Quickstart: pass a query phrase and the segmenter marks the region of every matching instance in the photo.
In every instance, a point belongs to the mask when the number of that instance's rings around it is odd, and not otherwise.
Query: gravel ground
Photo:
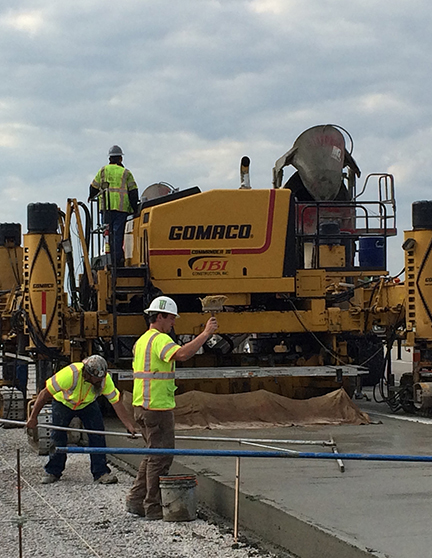
[[[94,483],[90,472],[88,455],[69,455],[67,466],[60,482],[50,485],[39,484],[47,458],[36,454],[29,445],[23,429],[0,429],[0,558],[55,558],[60,557],[89,558],[93,557],[108,558],[186,558],[193,557],[250,558],[257,557],[272,558],[278,556],[244,541],[234,545],[232,534],[226,527],[199,519],[191,522],[175,523],[160,521],[149,522],[125,512],[125,497],[132,483],[132,477],[127,473],[112,467],[119,479],[119,484],[103,486]],[[22,527],[22,554],[19,545],[17,473],[17,453],[20,449],[21,477],[21,508],[24,521]]]

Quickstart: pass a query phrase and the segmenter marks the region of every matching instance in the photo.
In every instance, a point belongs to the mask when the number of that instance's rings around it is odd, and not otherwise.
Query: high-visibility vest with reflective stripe
[[[82,409],[94,401],[100,395],[104,395],[111,404],[116,404],[120,399],[120,393],[115,387],[112,379],[109,374],[104,378],[101,385],[102,391],[96,393],[93,385],[84,380],[82,372],[84,364],[80,362],[69,365],[62,369],[46,381],[46,388],[53,398],[74,410]]]
[[[175,361],[170,360],[180,347],[166,334],[151,328],[140,337],[135,346],[133,366],[134,374],[133,397],[133,406],[140,406],[152,410],[166,410],[175,408],[174,392],[176,388],[175,383]]]
[[[102,190],[106,189],[105,198],[105,205],[104,209],[115,210],[129,213],[133,213],[133,209],[130,203],[128,192],[137,188],[134,178],[131,172],[123,167],[115,164],[108,164],[99,170],[91,185],[95,189]]]

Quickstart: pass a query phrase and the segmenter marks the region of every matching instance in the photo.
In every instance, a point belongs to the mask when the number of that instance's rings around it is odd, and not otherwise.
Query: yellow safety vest
[[[94,188],[98,190],[105,190],[104,201],[105,206],[98,209],[115,210],[129,213],[133,213],[133,209],[130,203],[128,192],[137,188],[133,175],[129,170],[115,164],[108,164],[99,170],[91,185]]]
[[[78,410],[83,408],[95,401],[98,396],[95,392],[94,386],[90,383],[84,380],[82,372],[84,365],[83,363],[74,363],[62,369],[46,381],[46,388],[53,398],[74,410]],[[105,396],[111,404],[117,403],[120,399],[120,393],[115,387],[111,377],[108,373],[102,382],[102,392],[99,394]]]
[[[176,388],[175,383],[175,361],[170,360],[180,347],[166,334],[152,328],[147,331],[140,337],[135,346],[133,366],[134,375],[133,396],[133,406],[140,406],[146,409],[155,410],[166,410],[175,408],[174,392]]]

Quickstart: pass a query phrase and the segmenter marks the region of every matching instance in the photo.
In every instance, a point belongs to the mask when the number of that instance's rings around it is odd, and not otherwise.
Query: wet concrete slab
[[[430,521],[432,509],[432,463],[381,462],[369,461],[344,461],[345,472],[341,473],[336,462],[327,460],[259,458],[242,458],[240,468],[240,530],[246,528],[302,558],[359,558],[369,556],[395,558],[432,555],[432,533]],[[359,426],[327,426],[260,429],[196,431],[177,432],[182,435],[230,437],[311,440],[328,440],[333,437],[340,453],[364,453],[432,455],[432,419],[403,420],[403,416],[392,415],[384,404],[362,400],[357,402],[364,411],[369,412],[375,424]],[[198,478],[199,497],[221,515],[232,519],[234,513],[235,457],[176,457],[174,472],[194,472]],[[177,448],[238,449],[239,443],[177,440]],[[332,451],[318,446],[287,446],[298,451]],[[120,437],[107,440],[110,446],[119,446]],[[142,456],[131,456],[132,463],[136,468]],[[138,440],[133,442],[136,447],[142,447],[142,442]],[[258,449],[246,446],[242,444],[240,449]]]

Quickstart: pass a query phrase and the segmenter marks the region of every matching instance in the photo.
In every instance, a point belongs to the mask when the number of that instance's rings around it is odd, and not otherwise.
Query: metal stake
[[[236,460],[235,486],[235,497],[234,520],[234,542],[237,543],[238,539],[238,534],[239,512],[239,501],[240,479],[240,457],[237,457]]]
[[[22,549],[22,538],[21,505],[21,484],[20,461],[20,451],[21,450],[17,449],[17,487],[18,509],[18,529],[19,551],[19,558],[23,558]]]

